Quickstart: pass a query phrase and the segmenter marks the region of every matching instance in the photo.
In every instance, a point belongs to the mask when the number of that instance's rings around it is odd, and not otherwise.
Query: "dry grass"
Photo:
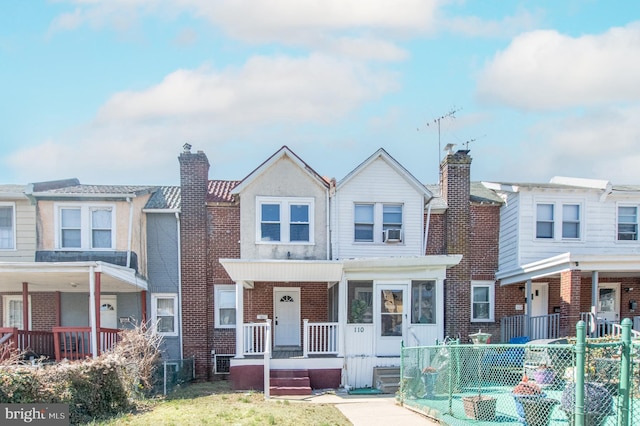
[[[134,414],[126,414],[106,422],[92,423],[92,425],[129,425],[133,426],[162,425],[222,425],[226,426],[231,425],[283,425],[346,426],[351,424],[337,408],[330,404],[321,404],[274,399],[265,400],[262,393],[252,392],[234,392],[229,389],[228,382],[220,382],[198,383],[187,386],[162,399],[150,403],[147,409]]]

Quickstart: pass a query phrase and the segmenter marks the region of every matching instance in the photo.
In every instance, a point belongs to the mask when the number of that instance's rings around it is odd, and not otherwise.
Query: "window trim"
[[[584,200],[551,200],[542,198],[534,200],[533,209],[534,218],[533,223],[533,241],[543,243],[553,241],[580,242],[584,240],[585,215]],[[544,221],[544,223],[552,223],[552,237],[538,237],[537,227],[539,222],[538,215],[538,205],[551,205],[553,209],[553,217],[551,221]],[[563,237],[563,228],[565,223],[564,218],[564,206],[578,206],[578,237]]]
[[[470,322],[474,323],[485,322],[495,322],[495,281],[471,281],[470,292]],[[474,312],[473,308],[474,302],[473,295],[476,288],[489,288],[489,295],[489,318],[473,318]]]
[[[22,302],[22,295],[2,295],[3,322],[3,326],[8,327],[9,320],[8,316],[10,312],[9,305],[10,300],[16,300]],[[33,307],[31,295],[28,295],[28,301],[27,299],[28,307],[29,322],[28,326],[30,331],[32,328],[32,321],[33,317],[32,312],[32,307]],[[15,327],[19,330],[23,330],[23,325],[18,326],[20,327]]]
[[[640,239],[640,206],[636,204],[617,203],[615,209],[616,220],[615,231],[615,242],[625,244],[637,244]],[[635,208],[636,214],[635,228],[635,232],[636,239],[627,240],[619,238],[620,234],[619,230],[620,220],[620,215],[619,211],[620,207],[630,207]],[[631,224],[626,222],[623,223]]]
[[[311,245],[315,244],[315,218],[314,214],[315,210],[315,199],[312,197],[285,197],[257,196],[255,207],[255,243],[258,244],[280,245],[284,244],[291,245]],[[280,241],[270,241],[262,240],[262,234],[261,230],[262,220],[262,204],[278,204],[280,207]],[[308,215],[309,237],[309,241],[291,241],[290,236],[291,224],[300,224],[300,222],[291,222],[291,205],[304,205],[308,206]]]
[[[574,240],[578,241],[582,239],[582,235],[583,211],[581,203],[561,203],[562,217],[560,218],[561,224],[561,240]],[[565,220],[564,214],[565,212],[565,208],[570,206],[576,206],[578,213],[578,217],[577,221],[571,221]],[[565,228],[565,224],[577,224],[577,229],[578,237],[564,237]]]
[[[17,250],[17,223],[16,210],[16,206],[14,202],[0,202],[0,208],[3,208],[7,207],[11,208],[12,220],[12,247],[4,248],[0,247],[0,251],[13,251]]]
[[[111,251],[116,250],[117,244],[117,225],[116,204],[112,203],[62,203],[54,203],[55,241],[54,239],[55,250],[64,251]],[[92,212],[96,210],[111,210],[111,247],[93,248],[93,241]],[[80,247],[62,247],[62,216],[61,211],[64,209],[80,209]]]
[[[405,202],[381,202],[359,201],[353,201],[352,229],[352,241],[354,244],[373,245],[387,244],[384,237],[385,233],[385,227],[392,229],[400,229],[400,241],[390,240],[389,242],[402,245],[405,243],[405,230],[406,226],[405,219]],[[373,206],[373,240],[356,240],[355,235],[355,228],[357,223],[355,220],[355,207],[359,205],[369,205]],[[400,207],[401,223],[384,223],[384,208],[388,206],[393,206]]]
[[[214,287],[214,324],[215,328],[230,329],[235,329],[237,324],[220,324],[220,309],[225,307],[220,307],[221,292],[229,292],[233,291],[234,295],[234,301],[236,300],[236,293],[237,289],[235,284],[216,284]],[[234,309],[237,309],[235,302],[234,303]]]
[[[353,219],[354,229],[353,237],[355,242],[360,243],[371,243],[375,242],[375,209],[376,203],[365,203],[355,202],[354,205]],[[356,222],[356,208],[359,206],[365,207],[370,207],[372,211],[372,223],[364,222]],[[371,226],[371,239],[356,239],[356,225],[364,225]]]
[[[157,302],[160,299],[173,299],[174,311],[174,332],[162,332],[157,330],[156,327],[156,332],[160,335],[169,337],[170,336],[179,336],[180,324],[179,325],[180,317],[178,310],[178,293],[155,293],[151,295],[151,314],[155,325],[158,321]]]

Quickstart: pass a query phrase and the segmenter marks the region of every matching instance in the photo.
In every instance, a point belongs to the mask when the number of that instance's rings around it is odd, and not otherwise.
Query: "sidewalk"
[[[314,403],[333,404],[349,419],[354,426],[388,426],[392,425],[413,426],[439,425],[436,421],[409,409],[396,404],[395,395],[386,394],[372,395],[350,395],[341,389],[334,392],[319,393],[308,396],[275,396],[271,399],[283,399],[304,401]]]

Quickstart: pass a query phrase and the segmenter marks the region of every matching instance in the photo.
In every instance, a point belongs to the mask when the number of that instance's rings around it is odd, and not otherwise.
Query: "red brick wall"
[[[211,283],[208,278],[207,212],[205,204],[208,180],[209,163],[205,154],[201,152],[194,154],[186,151],[179,156],[181,187],[181,219],[180,223],[181,239],[182,304],[183,348],[185,357],[195,357],[196,365],[196,379],[207,380],[211,371],[209,341],[213,310],[213,293]]]
[[[427,238],[428,238],[426,250],[426,255],[442,255],[446,254],[446,244],[445,229],[446,217],[444,213],[440,213],[436,214],[432,213],[429,222],[429,230]],[[427,219],[427,213],[425,213],[424,223],[426,227]]]
[[[566,271],[561,273],[560,284],[561,313],[560,322],[560,335],[571,335],[575,330],[575,324],[580,320],[581,284],[581,271],[577,270]]]
[[[30,306],[31,316],[31,330],[36,331],[51,331],[52,327],[56,326],[56,322],[58,306],[58,300],[55,292],[49,292],[45,293],[30,293],[31,307]],[[4,302],[0,303],[0,324],[4,327],[4,314],[3,310]],[[7,295],[21,296],[23,293],[3,293],[2,296]]]

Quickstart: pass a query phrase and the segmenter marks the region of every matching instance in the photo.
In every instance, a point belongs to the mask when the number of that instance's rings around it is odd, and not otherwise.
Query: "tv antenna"
[[[440,158],[442,150],[441,147],[441,121],[447,118],[455,118],[455,113],[459,112],[462,108],[454,108],[453,108],[445,114],[432,120],[431,122],[427,122],[425,126],[430,126],[437,125],[438,135],[438,153],[437,157],[438,161],[438,165],[439,167]]]

